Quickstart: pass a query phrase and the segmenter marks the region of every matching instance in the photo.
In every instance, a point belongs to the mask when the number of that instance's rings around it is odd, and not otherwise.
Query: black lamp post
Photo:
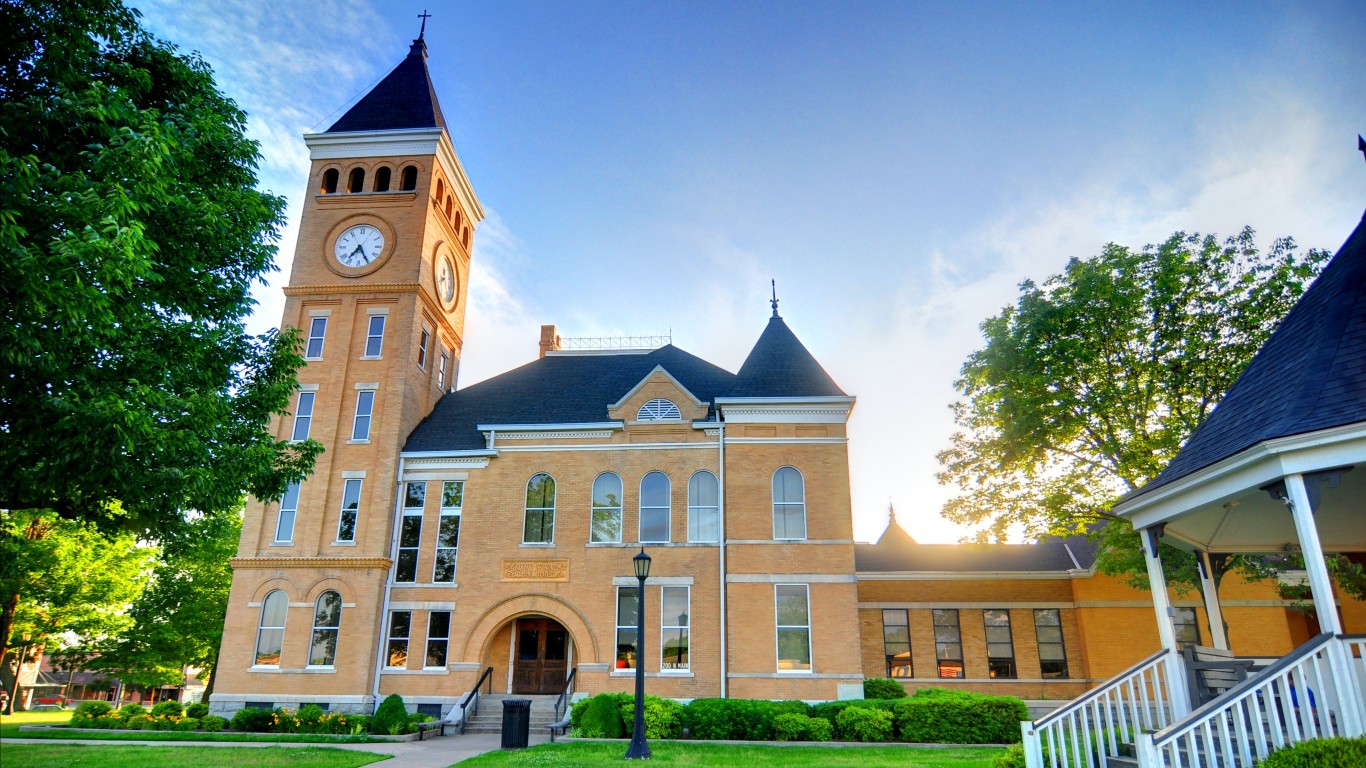
[[[644,673],[645,641],[644,602],[645,584],[650,571],[651,559],[645,552],[642,545],[640,553],[633,557],[633,566],[639,583],[637,605],[638,622],[637,627],[636,680],[635,693],[635,707],[632,739],[625,759],[650,759],[652,753],[646,741],[643,710],[644,706]]]

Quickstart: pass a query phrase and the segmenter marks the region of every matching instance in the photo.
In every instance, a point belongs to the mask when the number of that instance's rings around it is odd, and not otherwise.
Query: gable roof
[[[726,394],[738,397],[777,397],[842,396],[846,395],[786,325],[775,309],[774,314],[737,374],[735,391]]]
[[[1266,441],[1366,421],[1366,214],[1362,221],[1244,370],[1224,398],[1156,479],[1128,497],[1137,497]]]
[[[1047,538],[1032,544],[918,544],[893,520],[876,544],[855,543],[855,568],[858,573],[898,573],[919,572],[948,573],[1057,572],[1089,569],[1095,560],[1096,545],[1085,535],[1062,538]]]
[[[399,64],[324,133],[329,133],[446,127],[426,64],[427,52],[425,41],[420,38],[412,43],[409,53]]]

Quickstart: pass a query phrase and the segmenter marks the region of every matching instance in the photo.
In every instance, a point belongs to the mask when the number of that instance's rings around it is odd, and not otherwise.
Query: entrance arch
[[[513,654],[511,692],[515,694],[557,694],[562,690],[567,675],[570,655],[572,651],[569,633],[561,623],[552,618],[528,615],[516,619],[513,634]]]
[[[459,658],[480,668],[494,666],[494,681],[505,680],[508,692],[522,692],[515,681],[519,658],[525,650],[530,656],[530,638],[520,644],[522,629],[536,629],[536,661],[546,661],[546,642],[550,642],[550,656],[558,656],[559,636],[552,637],[546,632],[563,630],[566,648],[565,675],[569,667],[599,662],[598,637],[581,611],[559,596],[542,593],[532,593],[510,597],[489,606],[475,622],[459,652]],[[541,681],[533,683],[523,678],[524,687],[539,686]],[[502,687],[503,683],[495,683],[495,689]],[[564,683],[561,675],[558,686]]]

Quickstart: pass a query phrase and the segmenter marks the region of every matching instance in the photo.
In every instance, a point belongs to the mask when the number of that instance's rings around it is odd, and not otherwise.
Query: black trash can
[[[501,748],[506,749],[519,749],[528,747],[531,701],[519,699],[504,699],[503,704],[502,735]]]

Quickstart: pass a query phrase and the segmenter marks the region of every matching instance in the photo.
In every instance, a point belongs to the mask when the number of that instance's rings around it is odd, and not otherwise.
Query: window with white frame
[[[315,392],[299,392],[294,417],[291,440],[295,442],[306,440],[309,436],[315,397]]]
[[[616,651],[616,669],[634,669],[638,660],[638,587],[617,587]]]
[[[455,579],[459,534],[463,496],[463,481],[445,481],[442,486],[442,493],[439,524],[434,562],[433,583],[452,583]]]
[[[333,667],[335,662],[342,608],[341,597],[337,591],[327,590],[316,601],[311,645],[308,667]]]
[[[417,353],[417,365],[419,369],[426,370],[427,357],[430,338],[430,331],[423,327],[420,336],[420,341]]]
[[[378,358],[382,356],[382,349],[385,326],[386,316],[381,314],[369,315],[367,330],[367,335],[364,350],[364,357],[371,358]]]
[[[640,488],[639,523],[639,541],[643,543],[653,542],[661,543],[670,541],[670,482],[668,476],[661,472],[653,471],[648,473],[642,478]]]
[[[411,628],[411,611],[392,611],[390,617],[385,666],[389,668],[403,668],[407,666],[410,634]]]
[[[990,678],[1017,678],[1009,609],[991,609],[983,611],[988,663],[988,673]]]
[[[429,615],[425,660],[424,667],[429,668],[442,668],[446,667],[451,615],[449,611],[431,611]]]
[[[437,376],[437,387],[443,390],[446,388],[447,374],[449,363],[449,354],[443,348],[439,358]]]
[[[327,322],[327,317],[323,316],[311,317],[308,337],[305,352],[305,359],[317,360],[322,358]]]
[[[554,479],[546,473],[538,473],[528,481],[524,519],[524,532],[523,543],[536,544],[551,544],[554,540],[554,525],[556,488]]]
[[[410,583],[415,581],[416,577],[421,536],[423,508],[425,504],[426,482],[406,482],[405,487],[404,505],[400,525],[398,555],[395,572],[395,583]]]
[[[375,390],[360,390],[357,395],[356,405],[351,440],[362,441],[369,439],[374,402]]]
[[[689,651],[690,601],[690,589],[686,586],[664,586],[661,590],[661,659],[660,670],[678,672],[690,670]]]
[[[274,667],[279,666],[285,628],[288,600],[284,590],[274,590],[268,594],[262,604],[254,660],[255,666]]]
[[[705,470],[694,473],[688,483],[688,541],[693,542],[719,542],[719,486],[716,476]]]
[[[608,542],[620,542],[622,533],[622,508],[623,486],[621,478],[614,472],[601,473],[595,480],[592,489],[592,506],[590,540],[597,543]]]
[[[1041,678],[1068,678],[1068,671],[1059,609],[1034,609],[1037,646],[1039,655]]]
[[[807,534],[806,527],[804,480],[800,472],[795,468],[789,466],[778,469],[774,474],[772,483],[773,511],[773,527],[775,539],[805,539]]]
[[[355,538],[358,515],[359,504],[363,482],[361,479],[346,479],[344,483],[337,535],[337,542],[353,542]]]
[[[779,672],[811,672],[811,642],[809,588],[807,584],[776,584],[775,589],[777,668]]]
[[[647,402],[638,410],[637,421],[679,420],[683,417],[677,405],[668,399],[656,398]]]
[[[274,543],[291,543],[297,510],[300,490],[300,483],[291,483],[287,488],[285,493],[281,499],[275,534]]]

